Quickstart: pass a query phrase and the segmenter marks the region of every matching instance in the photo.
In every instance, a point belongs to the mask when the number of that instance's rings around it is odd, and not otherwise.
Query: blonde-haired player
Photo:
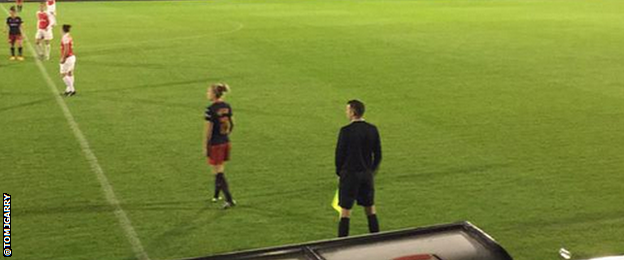
[[[50,50],[51,48],[50,43],[53,38],[53,32],[52,28],[54,24],[52,20],[52,16],[46,9],[46,4],[41,2],[39,11],[37,12],[38,26],[37,32],[35,37],[36,41],[36,49],[37,53],[41,59],[50,60]]]
[[[215,84],[208,88],[207,95],[212,104],[206,108],[205,115],[206,125],[203,145],[205,154],[208,158],[208,164],[212,166],[212,171],[215,176],[215,193],[212,201],[216,203],[219,199],[219,192],[223,192],[226,200],[222,209],[227,209],[236,205],[230,192],[229,185],[224,175],[225,167],[225,163],[229,161],[231,148],[229,136],[233,129],[234,125],[232,117],[233,115],[231,106],[224,101],[224,94],[230,90],[227,84]]]

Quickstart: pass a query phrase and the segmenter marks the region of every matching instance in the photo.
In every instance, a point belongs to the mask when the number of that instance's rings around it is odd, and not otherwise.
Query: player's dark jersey
[[[227,143],[229,142],[229,135],[232,131],[233,127],[232,115],[232,110],[229,104],[224,102],[216,102],[206,108],[205,117],[206,121],[209,121],[213,123],[213,126],[211,138],[209,141],[209,145],[215,145]]]
[[[7,18],[6,23],[8,25],[9,29],[9,34],[12,35],[21,35],[21,31],[20,27],[23,22],[21,18],[16,16],[15,18],[9,17]]]
[[[373,172],[377,170],[382,158],[380,138],[376,126],[363,121],[355,121],[341,129],[336,150],[336,174],[340,175],[341,171],[354,172]]]

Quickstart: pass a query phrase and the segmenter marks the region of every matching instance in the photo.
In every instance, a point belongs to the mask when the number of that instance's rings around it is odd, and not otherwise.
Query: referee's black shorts
[[[344,171],[340,173],[339,192],[339,207],[351,210],[356,200],[359,206],[369,207],[374,205],[374,177],[372,172],[350,172]]]

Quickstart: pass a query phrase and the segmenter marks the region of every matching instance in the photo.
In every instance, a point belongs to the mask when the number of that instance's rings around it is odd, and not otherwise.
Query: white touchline
[[[114,191],[90,146],[86,138],[80,129],[66,103],[64,99],[58,94],[60,93],[56,85],[47,72],[41,61],[34,57],[35,62],[47,84],[55,97],[57,103],[60,107],[75,137],[79,143],[82,151],[90,165],[92,170],[97,177],[107,201],[114,209],[114,213],[118,220],[120,225],[124,231],[126,236],[130,243],[137,259],[142,260],[149,260],[149,256],[145,250],[127,215],[121,206],[115,195]],[[31,54],[35,57],[37,57],[36,51],[28,39],[27,34],[22,32]],[[9,14],[4,5],[0,5],[5,13]]]

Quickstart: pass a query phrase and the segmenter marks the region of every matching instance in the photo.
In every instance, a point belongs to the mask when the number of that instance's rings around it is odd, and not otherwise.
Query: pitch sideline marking
[[[117,198],[109,181],[99,163],[97,158],[91,149],[89,144],[86,138],[76,122],[64,99],[60,96],[56,85],[47,72],[42,62],[39,59],[35,58],[35,62],[47,84],[55,97],[56,102],[60,107],[75,137],[79,143],[82,151],[92,170],[96,175],[98,180],[105,195],[107,202],[114,207],[114,212],[130,243],[137,259],[142,260],[151,260],[142,245],[142,244],[127,215],[121,206]],[[36,52],[25,31],[22,33],[32,57],[37,57]],[[0,5],[5,13],[9,14],[4,5]]]

